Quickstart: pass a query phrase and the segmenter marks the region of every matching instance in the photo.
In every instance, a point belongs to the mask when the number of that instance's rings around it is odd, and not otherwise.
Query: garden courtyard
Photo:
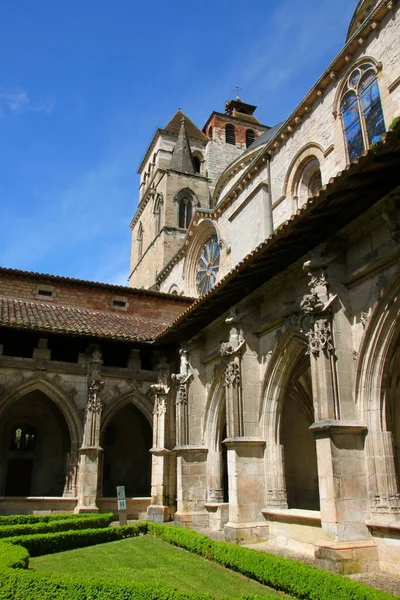
[[[292,559],[222,541],[215,541],[197,532],[179,527],[148,522],[139,522],[121,527],[112,526],[113,514],[31,516],[27,515],[0,516],[0,599],[33,600],[120,600],[276,600],[284,598],[311,600],[393,600],[399,596],[378,590],[347,578]]]

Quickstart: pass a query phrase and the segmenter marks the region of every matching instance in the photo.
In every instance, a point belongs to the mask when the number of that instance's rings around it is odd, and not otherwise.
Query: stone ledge
[[[174,450],[170,450],[165,448],[152,448],[148,451],[152,454],[158,456],[162,456],[174,454]]]
[[[229,502],[208,502],[204,504],[204,505],[207,510],[214,511],[220,508],[227,507],[229,507]]]
[[[370,529],[375,529],[386,530],[386,531],[394,533],[400,536],[400,523],[399,521],[393,522],[382,522],[370,520],[366,520],[365,523],[369,530]]]
[[[254,437],[234,437],[230,438],[227,438],[221,442],[228,446],[240,445],[255,446],[265,446],[267,442],[263,439]]]
[[[332,433],[337,434],[358,433],[362,433],[367,430],[367,425],[363,423],[350,421],[337,420],[331,419],[326,420],[318,421],[313,424],[308,429],[314,433]]]
[[[268,520],[278,521],[321,527],[321,515],[320,511],[316,511],[300,509],[274,509],[269,507],[261,509],[261,511],[264,517]]]
[[[208,448],[203,446],[187,445],[185,446],[175,446],[172,451],[178,453],[188,452],[189,453],[208,453]]]

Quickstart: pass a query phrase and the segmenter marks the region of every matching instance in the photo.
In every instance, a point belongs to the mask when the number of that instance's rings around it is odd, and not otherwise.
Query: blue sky
[[[67,3],[47,0],[2,0],[0,7],[0,220],[1,229],[0,265],[10,267],[125,285],[129,271],[130,237],[129,223],[136,209],[138,183],[137,168],[155,129],[164,126],[179,107],[201,128],[212,110],[223,111],[225,100],[234,96],[234,87],[240,85],[242,99],[258,106],[257,115],[262,123],[274,125],[290,113],[344,44],[347,27],[358,0],[240,0],[200,0],[196,3],[178,0],[143,2],[132,0],[71,0]]]

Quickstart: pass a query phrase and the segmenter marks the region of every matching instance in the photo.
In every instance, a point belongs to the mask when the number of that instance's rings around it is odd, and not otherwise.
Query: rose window
[[[198,261],[197,268],[197,275],[196,277],[198,295],[204,295],[212,289],[215,284],[218,275],[220,260],[220,251],[217,236],[213,235],[206,242],[202,247]]]

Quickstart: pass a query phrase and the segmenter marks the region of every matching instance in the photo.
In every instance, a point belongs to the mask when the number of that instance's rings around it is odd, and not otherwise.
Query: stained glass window
[[[200,296],[204,295],[212,289],[216,282],[218,274],[220,261],[220,251],[217,236],[213,234],[202,247],[200,253],[197,266],[197,274],[196,276],[197,290]]]
[[[350,162],[358,157],[365,149],[378,140],[385,131],[385,126],[375,68],[370,64],[366,63],[355,69],[348,78],[341,104],[341,113]]]

